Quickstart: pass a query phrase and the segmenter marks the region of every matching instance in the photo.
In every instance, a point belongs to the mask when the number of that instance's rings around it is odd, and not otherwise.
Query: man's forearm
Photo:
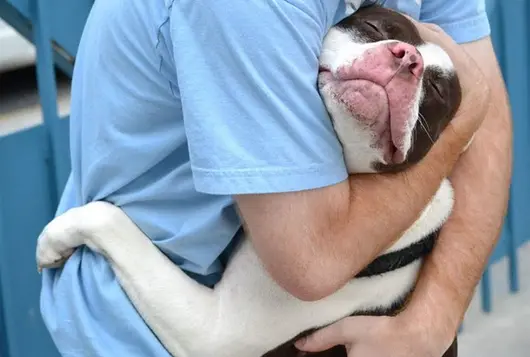
[[[270,199],[254,197],[240,196],[238,202],[248,227],[256,249],[266,268],[279,285],[300,299],[315,300],[331,294],[340,288],[404,233],[415,221],[436,192],[441,182],[449,173],[459,156],[464,144],[461,139],[449,130],[442,135],[423,161],[404,172],[392,174],[357,175],[338,185],[317,190],[290,194],[282,194],[282,199]],[[294,209],[300,222],[309,222],[300,229],[300,225],[284,220],[284,216],[292,215]],[[275,227],[271,231],[270,222],[283,222],[282,227]],[[320,231],[316,222],[327,222]],[[448,148],[456,148],[452,153]],[[300,199],[306,204],[300,205]]]
[[[438,189],[442,181],[447,175],[449,169],[459,156],[459,152],[447,153],[448,144],[444,143],[439,146],[433,148],[423,162],[403,172],[395,174],[354,175],[349,178],[351,196],[346,233],[344,239],[343,251],[348,253],[350,257],[355,257],[356,264],[354,273],[368,265],[373,259],[397,240],[418,218],[421,213]],[[345,257],[344,261],[352,261]]]
[[[404,172],[392,174],[358,175],[336,185],[301,192],[260,195],[246,195],[235,197],[257,253],[272,278],[283,288],[300,299],[315,300],[329,295],[339,289],[403,234],[413,224],[435,193],[443,179],[449,175],[462,152],[484,117],[490,93],[489,87],[485,85],[482,76],[469,66],[476,64],[462,60],[460,67],[463,79],[462,84],[467,90],[457,114],[424,159],[419,163]]]
[[[486,118],[469,149],[457,164],[451,178],[455,189],[456,199],[453,214],[442,230],[436,248],[427,260],[409,305],[409,312],[416,315],[419,321],[424,321],[434,327],[433,333],[443,333],[447,339],[455,331],[462,320],[487,261],[499,237],[508,202],[512,154],[512,130],[510,113],[505,90],[498,68],[485,68],[491,88],[491,101]]]

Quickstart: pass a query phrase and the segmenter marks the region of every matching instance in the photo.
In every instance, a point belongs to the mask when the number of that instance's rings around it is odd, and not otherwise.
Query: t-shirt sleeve
[[[490,35],[490,26],[486,11],[485,0],[423,0],[421,7],[420,17],[420,21],[437,24],[458,43],[463,43],[475,41]]]
[[[198,191],[213,194],[275,193],[311,189],[335,184],[347,178],[341,147],[316,86],[319,53],[328,22],[319,1],[300,2],[301,6],[282,0],[218,0],[214,1],[192,0],[173,1],[170,17],[173,53],[195,187]]]

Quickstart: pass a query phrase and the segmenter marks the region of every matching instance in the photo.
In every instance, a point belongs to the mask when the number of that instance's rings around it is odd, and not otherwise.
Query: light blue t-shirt
[[[331,26],[344,17],[346,6],[342,0],[97,0],[89,17],[79,49],[72,83],[71,138],[72,170],[57,213],[93,200],[107,200],[123,208],[164,253],[196,279],[211,286],[220,278],[232,244],[237,241],[240,225],[231,194],[283,192],[317,188],[337,183],[347,178],[340,147],[316,88],[318,58],[323,37]],[[68,357],[169,356],[132,306],[103,257],[82,248],[74,254],[63,269],[44,271],[41,305],[44,320],[62,355]],[[483,0],[423,0],[388,0],[385,5],[406,12],[417,18],[439,24],[460,43],[475,40],[490,34]]]

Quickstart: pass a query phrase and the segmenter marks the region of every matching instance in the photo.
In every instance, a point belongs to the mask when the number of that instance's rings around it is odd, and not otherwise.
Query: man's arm
[[[404,233],[414,222],[438,188],[443,178],[448,176],[460,154],[484,118],[490,90],[475,62],[460,54],[461,48],[445,34],[436,34],[445,38],[444,47],[453,59],[463,90],[463,101],[455,117],[428,154],[420,163],[404,172],[395,174],[354,175],[345,182],[317,190],[267,195],[243,195],[236,198],[257,252],[268,271],[279,285],[298,298],[306,300],[316,300],[329,295],[340,288]]]
[[[486,75],[491,91],[491,99],[484,122],[477,132],[471,145],[458,162],[451,177],[456,192],[456,201],[453,214],[443,228],[435,248],[425,263],[415,290],[405,310],[396,317],[348,317],[313,334],[297,343],[297,347],[308,352],[324,351],[336,345],[346,345],[350,355],[371,357],[390,355],[398,357],[423,356],[439,356],[445,352],[453,340],[490,254],[499,236],[507,205],[511,172],[511,120],[506,93],[490,39],[486,38],[460,46],[477,62]]]
[[[447,339],[451,339],[462,320],[487,261],[499,237],[508,202],[512,162],[512,129],[510,112],[505,87],[493,49],[490,38],[460,45],[474,59],[484,72],[491,90],[491,99],[484,123],[476,134],[472,144],[457,164],[451,178],[456,194],[456,201],[454,211],[441,233],[436,248],[426,262],[407,312],[418,322],[429,323],[427,331],[439,332]]]
[[[352,176],[347,181],[328,187],[300,192],[259,195],[241,195],[236,198],[256,250],[268,271],[280,286],[302,300],[316,300],[331,294],[337,290],[397,239],[412,225],[434,194],[459,156],[458,149],[452,151],[447,148],[462,148],[464,141],[449,132],[443,134],[423,162],[403,173]]]

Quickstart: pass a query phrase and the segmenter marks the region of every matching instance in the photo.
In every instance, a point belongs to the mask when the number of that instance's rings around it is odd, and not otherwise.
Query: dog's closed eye
[[[435,93],[441,98],[443,99],[443,91],[440,84],[435,81],[431,79],[429,79],[429,85],[433,88]]]
[[[365,23],[368,27],[372,29],[374,33],[378,34],[381,38],[384,38],[384,36],[382,32],[373,22],[366,20]]]

